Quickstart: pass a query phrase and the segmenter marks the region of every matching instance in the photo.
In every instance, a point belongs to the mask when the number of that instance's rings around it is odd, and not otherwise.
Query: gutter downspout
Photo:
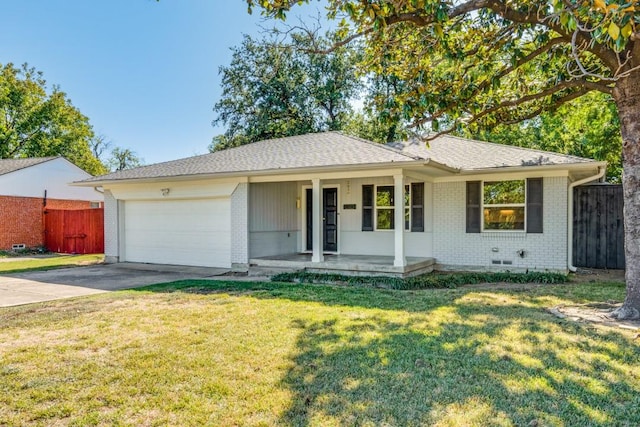
[[[568,245],[567,250],[568,260],[567,258],[568,270],[571,272],[577,272],[577,267],[573,265],[573,219],[574,211],[573,207],[574,191],[573,191],[575,187],[601,178],[604,176],[606,170],[606,166],[601,166],[597,169],[599,170],[598,174],[577,181],[570,183],[568,191]]]

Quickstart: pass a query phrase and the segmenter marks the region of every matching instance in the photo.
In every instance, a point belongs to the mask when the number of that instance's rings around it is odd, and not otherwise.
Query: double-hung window
[[[394,194],[394,186],[378,186],[376,189],[376,230],[394,230],[394,218],[395,220],[394,211],[395,205]]]
[[[526,199],[525,180],[511,180],[507,181],[485,181],[483,184],[483,230],[508,230],[513,231],[517,230],[521,231],[525,231],[525,215]]]
[[[395,205],[398,201],[395,196],[395,187],[387,185],[381,186],[367,185],[363,185],[362,231],[385,230],[393,230],[395,227]],[[404,187],[404,194],[401,200],[403,204],[404,216],[403,226],[405,230],[410,231],[419,232],[424,231],[424,183],[413,183]]]

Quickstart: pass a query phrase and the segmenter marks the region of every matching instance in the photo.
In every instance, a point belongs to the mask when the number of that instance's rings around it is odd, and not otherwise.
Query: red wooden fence
[[[97,209],[71,210],[51,210],[47,209],[45,212],[45,245],[47,250],[55,252],[81,254],[100,253],[104,253],[104,209],[101,208]]]

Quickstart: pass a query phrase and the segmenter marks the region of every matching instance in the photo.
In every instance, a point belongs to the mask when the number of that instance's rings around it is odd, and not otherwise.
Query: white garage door
[[[135,262],[230,268],[230,198],[218,198],[216,199],[143,201],[126,201],[124,205],[124,244],[126,261]]]

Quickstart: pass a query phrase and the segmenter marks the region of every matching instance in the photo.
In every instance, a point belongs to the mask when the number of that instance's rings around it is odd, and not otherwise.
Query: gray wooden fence
[[[574,215],[573,228],[574,232],[573,247],[573,264],[578,267],[605,269],[625,269],[624,244],[623,201],[622,185],[598,184],[575,187],[574,192]]]

